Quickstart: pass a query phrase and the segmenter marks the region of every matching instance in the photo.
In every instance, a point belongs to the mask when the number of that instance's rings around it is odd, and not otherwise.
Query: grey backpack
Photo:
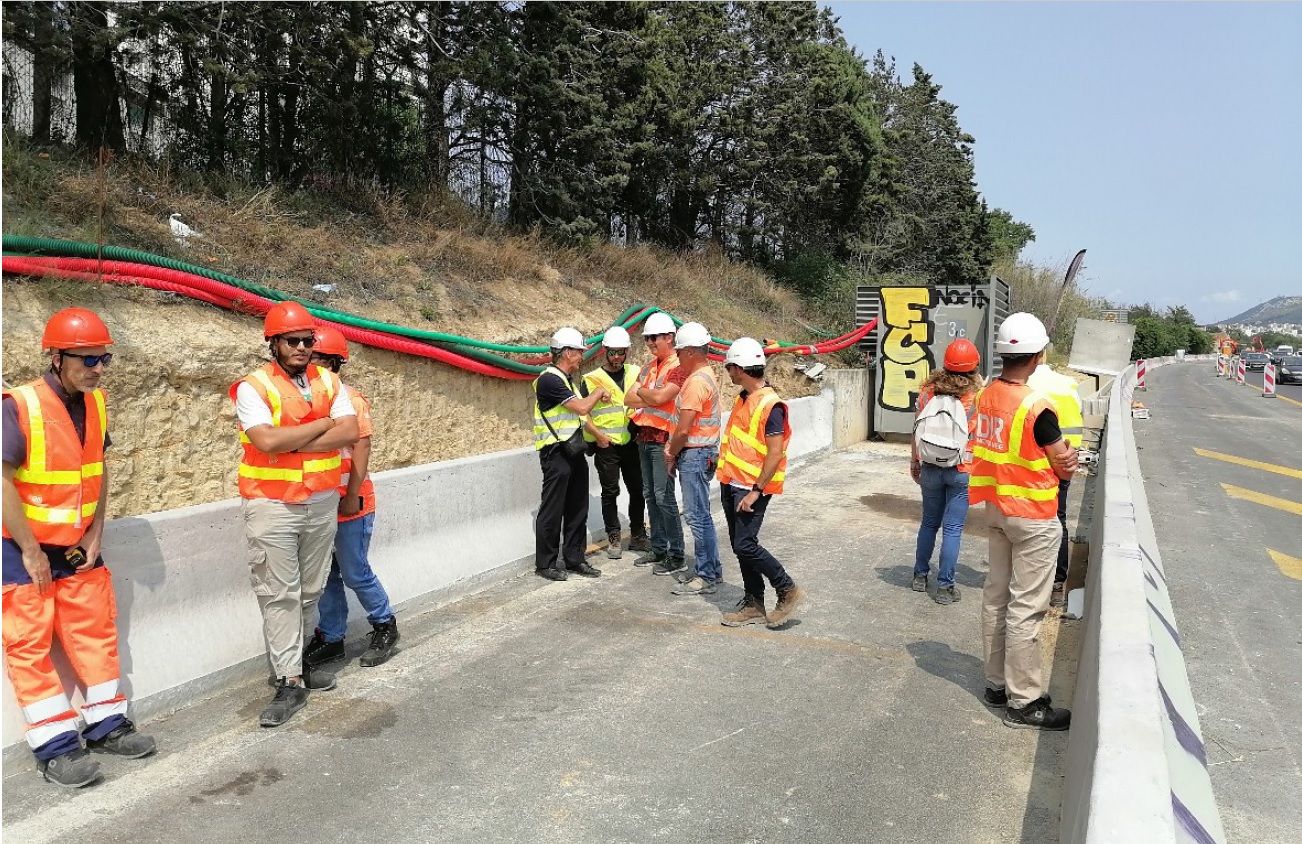
[[[962,461],[968,445],[968,415],[962,403],[957,397],[949,395],[936,395],[930,399],[915,420],[913,432],[915,450],[921,462],[942,467],[955,467]]]

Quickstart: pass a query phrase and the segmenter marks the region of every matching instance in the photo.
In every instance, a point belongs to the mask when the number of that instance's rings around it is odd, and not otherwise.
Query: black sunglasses
[[[64,356],[76,358],[82,361],[83,365],[87,368],[94,368],[102,363],[106,367],[110,365],[114,356],[113,353],[105,353],[93,355],[87,355],[79,354],[68,351],[61,351]]]
[[[279,338],[291,347],[302,347],[310,349],[315,345],[316,340],[315,336],[297,337],[282,336]]]
[[[643,338],[645,342],[650,343],[654,342],[660,338],[668,336],[674,336],[669,334],[653,334],[649,335],[644,335]]]
[[[616,355],[628,355],[628,349],[622,348],[607,348],[606,351],[607,354]]]

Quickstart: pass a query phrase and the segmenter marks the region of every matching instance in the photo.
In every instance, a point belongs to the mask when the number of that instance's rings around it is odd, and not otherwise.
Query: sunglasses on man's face
[[[653,343],[663,337],[668,337],[673,335],[663,334],[654,334],[652,335],[644,335],[644,341],[648,343]]]
[[[616,355],[623,356],[628,354],[628,349],[615,349],[607,349],[606,352],[609,355]]]
[[[281,336],[280,339],[291,347],[302,347],[310,349],[314,346],[316,341],[314,336],[309,335],[304,337],[297,337]]]
[[[110,365],[114,356],[113,353],[105,353],[93,355],[83,355],[67,351],[61,352],[65,356],[79,359],[86,368],[94,368],[102,364],[106,367]]]

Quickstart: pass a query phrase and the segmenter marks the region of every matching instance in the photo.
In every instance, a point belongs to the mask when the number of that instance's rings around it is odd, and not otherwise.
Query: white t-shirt
[[[252,385],[247,382],[240,382],[236,392],[236,413],[242,429],[246,431],[255,426],[273,424],[271,409]],[[334,398],[330,410],[330,418],[334,419],[356,415],[347,388],[341,384],[341,388]],[[304,373],[290,378],[306,401],[310,401],[311,395],[310,386]],[[327,490],[314,493],[304,502],[310,504],[319,502],[337,494],[337,490]]]

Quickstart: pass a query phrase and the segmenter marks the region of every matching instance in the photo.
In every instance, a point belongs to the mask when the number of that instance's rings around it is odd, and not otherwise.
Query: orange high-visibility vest
[[[670,434],[674,426],[675,400],[671,399],[659,405],[634,409],[631,414],[632,421],[639,426],[659,429]],[[661,389],[666,385],[669,375],[680,365],[676,353],[672,353],[662,361],[653,359],[642,371],[637,386],[639,388]]]
[[[265,454],[255,448],[241,427],[240,433],[243,455],[238,472],[238,490],[243,498],[262,498],[291,503],[303,503],[314,493],[339,487],[342,462],[340,452]],[[233,401],[240,383],[249,383],[269,407],[275,427],[302,425],[329,416],[334,397],[343,386],[338,377],[325,368],[312,364],[307,367],[312,402],[305,400],[283,369],[274,360],[232,385],[229,392]]]
[[[358,418],[359,432],[359,439],[372,436],[369,403],[360,392],[349,386],[349,395]],[[359,490],[363,503],[362,509],[356,514],[351,516],[339,516],[338,521],[343,522],[361,518],[376,511],[374,491],[368,467],[368,473]],[[352,447],[341,449],[341,474],[339,493],[342,498],[346,494],[352,468]]]
[[[1014,385],[997,379],[976,394],[976,423],[973,444],[974,461],[969,484],[969,503],[992,502],[1005,516],[1042,520],[1057,519],[1058,478],[1052,467],[1045,450],[1035,442],[1034,427],[1037,418],[1043,411],[1055,409],[1050,398],[1024,385]]]
[[[19,425],[27,442],[27,457],[14,473],[14,482],[33,533],[39,543],[67,547],[76,546],[95,518],[103,479],[104,439],[107,423],[105,393],[98,389],[85,393],[86,415],[84,442],[80,440],[64,403],[43,378],[3,393],[15,401]],[[2,536],[11,538],[6,529]]]
[[[782,401],[773,388],[767,385],[747,396],[745,402],[738,396],[721,440],[721,448],[716,476],[722,484],[736,483],[749,487],[756,485],[768,452],[765,431],[772,408]],[[792,433],[788,416],[784,426],[781,460],[773,476],[762,490],[765,495],[782,493],[787,461],[787,449]]]
[[[700,447],[717,446],[720,438],[720,405],[717,384],[708,365],[693,372],[683,384],[683,390],[687,389],[687,381],[699,377],[708,382],[711,390],[711,398],[708,406],[702,408],[695,418],[689,431],[685,447]],[[679,420],[682,389],[674,401],[675,410],[673,418],[674,426]]]

